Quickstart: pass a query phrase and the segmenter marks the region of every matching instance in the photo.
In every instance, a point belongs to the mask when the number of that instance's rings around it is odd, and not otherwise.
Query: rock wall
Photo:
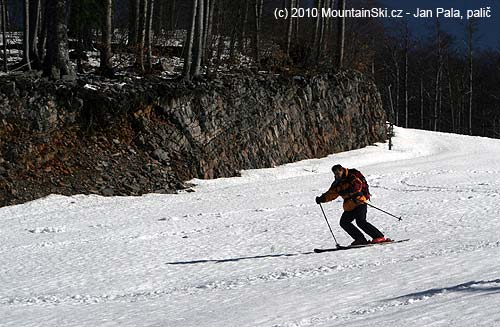
[[[212,178],[237,175],[241,169],[269,167],[308,158],[321,157],[333,153],[362,147],[386,139],[385,116],[379,95],[374,84],[361,74],[351,71],[328,75],[287,78],[271,75],[239,74],[187,83],[169,81],[157,78],[125,79],[113,82],[87,79],[76,82],[54,83],[32,76],[4,77],[0,79],[0,206],[32,200],[52,193],[67,194],[136,195],[152,192],[172,192],[185,186],[183,182],[195,177]]]

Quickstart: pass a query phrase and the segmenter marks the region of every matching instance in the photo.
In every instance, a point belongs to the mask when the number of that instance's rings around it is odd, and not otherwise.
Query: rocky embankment
[[[55,193],[62,194],[138,195],[151,192],[168,193],[189,186],[184,183],[194,177],[211,178],[237,175],[241,169],[269,167],[308,158],[321,157],[332,153],[361,147],[386,139],[385,116],[379,95],[374,84],[357,72],[343,72],[337,74],[308,77],[297,76],[288,78],[265,74],[237,74],[187,83],[156,78],[108,80],[82,79],[75,82],[51,82],[35,76],[13,76],[0,78],[0,206],[21,203]]]

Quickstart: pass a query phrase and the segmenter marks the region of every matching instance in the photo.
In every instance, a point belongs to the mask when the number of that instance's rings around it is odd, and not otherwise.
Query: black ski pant
[[[358,206],[352,211],[345,211],[342,215],[340,221],[340,226],[355,240],[366,241],[366,239],[362,232],[352,223],[355,220],[358,227],[371,237],[374,239],[385,236],[374,226],[366,221],[367,207],[366,203]]]

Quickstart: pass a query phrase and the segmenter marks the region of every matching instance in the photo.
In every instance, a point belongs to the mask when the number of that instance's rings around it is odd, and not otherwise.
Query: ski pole
[[[376,209],[393,217],[399,220],[400,221],[402,221],[402,218],[400,217],[398,217],[392,214],[377,207],[366,202],[365,202],[367,205]]]
[[[337,247],[341,247],[340,246],[336,239],[329,223],[325,213],[321,204],[320,202],[319,205],[323,214],[324,217],[326,221],[330,231],[332,235]]]

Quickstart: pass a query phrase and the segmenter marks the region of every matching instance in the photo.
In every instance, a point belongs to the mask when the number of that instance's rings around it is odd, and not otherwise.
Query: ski
[[[334,251],[349,250],[353,249],[369,247],[374,246],[391,244],[395,243],[399,243],[407,241],[409,241],[409,239],[403,239],[401,240],[392,240],[387,242],[368,244],[362,245],[358,245],[340,246],[333,248],[315,248],[314,251],[316,253],[330,252]]]

